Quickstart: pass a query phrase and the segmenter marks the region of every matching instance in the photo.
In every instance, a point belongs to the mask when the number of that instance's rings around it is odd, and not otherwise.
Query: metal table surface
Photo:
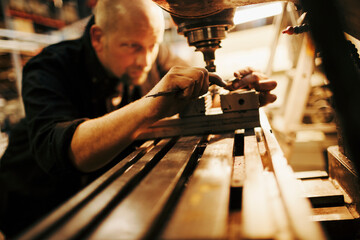
[[[265,239],[324,239],[325,235],[319,223],[310,220],[311,208],[310,202],[300,194],[297,181],[275,138],[265,115],[261,112],[260,117],[261,127],[238,130],[232,133],[212,135],[177,137],[163,139],[159,141],[149,140],[92,183],[18,238],[22,239]]]

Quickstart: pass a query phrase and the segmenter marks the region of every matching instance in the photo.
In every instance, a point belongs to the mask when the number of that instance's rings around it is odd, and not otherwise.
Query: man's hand
[[[277,85],[276,81],[269,79],[266,75],[251,68],[248,67],[246,68],[234,73],[236,79],[230,82],[225,88],[231,91],[238,89],[244,88],[248,88],[257,90],[261,94],[259,95],[260,107],[273,102],[277,99],[276,95],[270,93],[270,91],[274,89]]]
[[[78,126],[72,139],[69,151],[69,155],[75,167],[81,171],[86,172],[91,172],[98,169],[103,166],[111,160],[121,151],[132,142],[134,141],[141,131],[163,117],[171,116],[177,113],[193,99],[208,92],[209,78],[207,70],[202,68],[182,67],[173,67],[148,94],[149,95],[164,91],[181,90],[174,94],[156,97],[144,97],[123,107],[103,116],[85,121]]]
[[[150,96],[159,93],[163,92],[174,91],[174,94],[168,94],[165,96],[160,96],[153,98],[149,97],[150,102],[155,108],[153,112],[155,118],[159,119],[163,117],[171,116],[179,112],[184,107],[192,100],[204,94],[208,91],[209,83],[209,75],[208,71],[204,68],[191,67],[187,67],[175,66],[177,67],[172,67],[169,71],[161,80],[147,95]]]

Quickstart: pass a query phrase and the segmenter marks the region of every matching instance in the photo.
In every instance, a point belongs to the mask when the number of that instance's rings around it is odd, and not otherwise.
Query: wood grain
[[[344,196],[342,192],[334,186],[330,180],[326,179],[308,179],[303,181],[302,179],[301,184],[303,191],[304,196],[309,199],[313,207],[317,207],[338,206],[342,206],[346,203],[344,201]]]
[[[275,234],[276,229],[274,223],[274,219],[272,218],[270,206],[268,197],[266,193],[266,185],[263,173],[264,169],[259,151],[256,137],[253,129],[246,129],[244,143],[245,141],[244,152],[246,177],[243,189],[242,212],[242,231],[244,239],[273,239]]]
[[[154,141],[149,141],[144,143],[144,144],[97,179],[62,205],[55,211],[51,213],[32,228],[27,231],[18,237],[21,239],[42,239],[50,234],[58,228],[62,226],[63,222],[70,218],[86,204],[94,198],[96,197],[96,195],[110,184],[118,177],[120,176],[139,159],[146,153],[151,150],[154,146]]]
[[[300,195],[300,191],[298,183],[292,170],[283,154],[279,145],[273,133],[265,113],[261,109],[260,114],[260,121],[268,148],[272,163],[275,175],[287,214],[290,225],[293,230],[296,239],[325,239],[325,236],[319,224],[315,222],[310,221],[309,217],[312,215],[311,206],[309,201]]]
[[[180,200],[178,205],[165,230],[161,238],[164,239],[224,239],[227,234],[227,225],[229,210],[229,195],[231,175],[232,156],[233,148],[233,136],[223,137],[211,139],[202,156],[197,167],[189,181],[186,189]]]
[[[260,125],[259,120],[259,110],[249,110],[237,112],[231,112],[223,114],[222,115],[221,110],[211,109],[215,112],[204,116],[198,116],[183,118],[171,118],[160,120],[142,132],[138,138],[141,140],[148,139],[163,138],[177,136],[201,135],[210,134],[214,134],[234,132],[236,129],[256,127]]]
[[[82,237],[95,225],[103,219],[103,216],[112,210],[113,206],[126,197],[133,188],[139,183],[146,173],[146,166],[152,161],[156,161],[155,156],[160,153],[163,149],[167,147],[171,140],[167,139],[161,141],[149,152],[129,168],[126,171],[103,190],[97,194],[94,198],[85,205],[78,211],[60,228],[49,237],[49,239],[69,239],[75,237]]]
[[[194,151],[201,138],[202,137],[185,137],[180,139],[149,173],[125,199],[116,206],[113,210],[101,223],[97,228],[89,237],[89,239],[142,239],[145,235],[162,210],[181,175],[187,163]]]

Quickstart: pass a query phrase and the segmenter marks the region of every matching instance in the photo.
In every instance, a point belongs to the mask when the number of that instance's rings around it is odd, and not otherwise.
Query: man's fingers
[[[268,92],[262,92],[259,94],[259,98],[260,106],[264,106],[275,101],[277,98],[277,96]]]
[[[236,79],[231,82],[225,87],[224,88],[231,91],[236,90],[242,88],[244,88],[249,87],[249,83],[246,80],[242,79]]]
[[[209,88],[209,83],[208,79],[204,79],[204,81],[202,83],[202,87],[200,91],[199,96],[203,95],[208,92]]]
[[[255,69],[254,71],[254,69],[250,67],[245,67],[247,68],[242,69],[237,72],[234,73],[234,76],[237,78],[239,78],[252,73],[256,71]]]
[[[190,93],[189,93],[191,96],[191,98],[196,98],[200,93],[202,89],[202,86],[204,82],[206,77],[205,78],[205,73],[201,70],[196,70],[199,71],[199,72],[195,74],[193,79],[192,81],[193,87],[193,91]]]
[[[227,84],[221,77],[216,74],[212,73],[209,73],[209,82],[218,86],[222,87],[226,87],[227,85]]]
[[[209,74],[209,73],[205,68],[195,67],[193,68],[196,69],[202,72],[203,73],[205,78],[208,78]]]
[[[209,75],[208,71],[204,68],[192,67],[185,67],[177,66],[172,68],[171,67],[169,78],[171,79],[169,83],[173,86],[171,88],[184,89],[182,93],[178,94],[177,93],[177,97],[187,99],[197,98],[197,97],[206,93],[208,89],[209,83]]]
[[[208,71],[204,68],[193,67],[195,68],[191,68],[191,70],[187,76],[191,78],[193,82],[189,84],[193,85],[192,86],[186,94],[191,98],[196,98],[206,93],[208,89],[209,83],[209,75]]]
[[[261,73],[257,72],[253,72],[253,73],[247,75],[240,79],[244,81],[244,85],[246,82],[250,88],[256,88],[254,89],[259,90],[259,81],[261,80],[265,80],[269,78],[265,75]]]
[[[261,80],[258,85],[257,88],[255,87],[256,90],[261,91],[269,91],[273,90],[277,86],[277,82],[273,80]]]
[[[186,86],[182,92],[178,95],[180,98],[189,99],[193,97],[193,95],[195,88],[195,81],[191,78],[183,76],[181,80],[183,80]],[[186,80],[186,84],[185,82]]]
[[[252,73],[240,79],[235,79],[235,80],[231,82],[231,86],[229,86],[225,89],[231,90],[235,90],[241,88],[246,88],[246,87],[250,88],[254,88],[259,91],[268,91],[274,89],[277,85],[276,81],[269,79],[264,75],[260,73]]]
[[[192,95],[192,98],[196,98],[204,94],[208,91],[209,83],[209,72],[204,68],[195,68],[203,74],[195,81],[194,91]]]

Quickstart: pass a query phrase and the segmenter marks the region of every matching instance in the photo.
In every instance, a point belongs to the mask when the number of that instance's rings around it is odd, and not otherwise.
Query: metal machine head
[[[226,38],[226,32],[234,26],[233,20],[235,9],[225,9],[215,14],[210,16],[197,18],[185,18],[171,15],[174,21],[178,27],[178,33],[183,34],[187,39],[189,46],[195,46],[196,50],[203,53],[204,60],[206,64],[206,69],[210,72],[216,72],[216,67],[214,63],[215,59],[215,50],[221,47],[220,44],[222,39]]]
[[[222,39],[226,38],[226,33],[234,26],[233,19],[236,7],[245,5],[254,4],[277,1],[278,0],[228,0],[226,1],[220,0],[152,0],[157,4],[164,9],[169,12],[178,28],[178,33],[182,34],[187,38],[189,46],[195,46],[196,50],[203,53],[205,63],[208,71],[213,72],[217,71],[214,63],[215,59],[215,50],[221,47],[220,44]],[[297,0],[289,0],[293,2],[297,2]]]

